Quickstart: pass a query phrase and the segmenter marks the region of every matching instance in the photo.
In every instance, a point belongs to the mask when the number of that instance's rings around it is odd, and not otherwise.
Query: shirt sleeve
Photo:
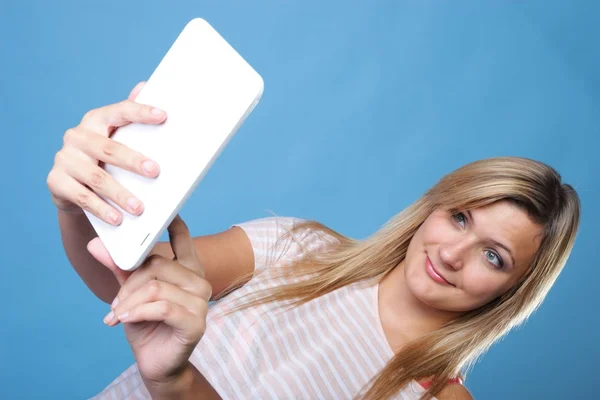
[[[277,217],[267,217],[234,224],[231,227],[237,226],[244,230],[248,237],[254,253],[254,259],[255,263],[254,276],[265,270],[276,261],[281,262],[292,259],[300,249],[295,243],[293,238],[285,233],[305,220],[293,217],[275,216]],[[295,235],[295,239],[301,239]]]

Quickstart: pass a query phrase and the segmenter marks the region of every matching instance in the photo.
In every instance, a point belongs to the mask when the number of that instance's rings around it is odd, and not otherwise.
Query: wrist
[[[192,364],[188,362],[181,372],[167,381],[158,382],[148,380],[144,378],[143,379],[152,399],[159,400],[184,400],[201,399],[201,393],[195,389],[197,389],[199,382],[199,376],[200,374]]]

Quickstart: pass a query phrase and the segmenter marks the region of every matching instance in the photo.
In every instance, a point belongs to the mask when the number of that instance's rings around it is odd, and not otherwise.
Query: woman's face
[[[410,243],[405,261],[405,278],[408,286],[413,295],[426,304],[437,309],[456,312],[462,312],[472,310],[485,304],[506,292],[522,277],[532,262],[540,243],[542,228],[530,220],[526,212],[505,200],[480,208],[462,211],[454,214],[444,211],[437,211],[431,214],[418,230]]]

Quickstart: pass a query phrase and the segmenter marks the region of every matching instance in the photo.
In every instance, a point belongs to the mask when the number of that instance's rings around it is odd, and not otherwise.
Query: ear
[[[97,236],[88,243],[87,248],[90,254],[98,261],[111,271],[117,279],[120,285],[122,285],[132,272],[121,270],[116,264],[103,244]]]

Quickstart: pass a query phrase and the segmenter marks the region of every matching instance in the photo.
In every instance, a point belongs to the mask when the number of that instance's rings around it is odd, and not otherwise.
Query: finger
[[[182,307],[189,311],[192,315],[200,316],[204,309],[203,304],[207,304],[206,300],[192,294],[175,285],[167,282],[156,280],[151,280],[133,293],[117,305],[113,310],[113,316],[119,316],[140,305],[157,301],[164,300]],[[119,321],[117,318],[113,318],[112,321],[106,321],[110,325]]]
[[[98,132],[103,132],[107,130],[111,127],[117,127],[124,126],[130,123],[158,124],[163,122],[166,118],[166,113],[158,108],[148,105],[140,104],[130,100],[123,101],[92,110],[85,114],[82,120],[82,125]]]
[[[202,277],[204,277],[204,270],[200,264],[197,255],[188,227],[178,213],[168,227],[169,238],[173,252],[178,262],[197,273]]]
[[[71,129],[66,132],[64,137],[65,149],[75,148],[96,160],[125,169],[129,171],[140,175],[154,178],[158,175],[160,169],[158,164],[146,156],[113,139],[96,133],[82,126],[75,129]]]
[[[134,271],[122,285],[110,308],[114,308],[150,281],[158,280],[175,285],[192,294],[208,301],[212,295],[212,286],[205,280],[191,270],[182,266],[178,263],[156,254],[147,258],[141,267]]]
[[[128,100],[134,101],[137,97],[145,85],[146,82],[145,81],[141,81],[136,85],[130,93],[128,97]]]
[[[163,322],[177,330],[184,333],[183,338],[190,343],[194,342],[200,339],[205,332],[206,324],[205,318],[201,318],[192,314],[184,308],[180,306],[164,300],[160,300],[155,302],[140,304],[123,314],[117,317],[121,322],[128,323],[144,322],[149,321]]]
[[[139,215],[143,212],[144,206],[142,202],[136,196],[126,189],[107,172],[92,162],[82,157],[76,156],[70,158],[64,165],[66,172],[76,180],[86,185],[95,193],[114,202],[122,209],[133,215]]]
[[[61,169],[56,169],[48,178],[48,184],[55,196],[67,199],[82,209],[87,211],[109,224],[117,226],[122,222],[122,216],[118,210],[108,204],[92,191],[84,186],[70,175]]]
[[[101,263],[111,271],[116,278],[121,287],[132,273],[132,272],[123,270],[117,266],[99,237],[97,237],[88,242],[87,248],[89,252],[95,259]]]

